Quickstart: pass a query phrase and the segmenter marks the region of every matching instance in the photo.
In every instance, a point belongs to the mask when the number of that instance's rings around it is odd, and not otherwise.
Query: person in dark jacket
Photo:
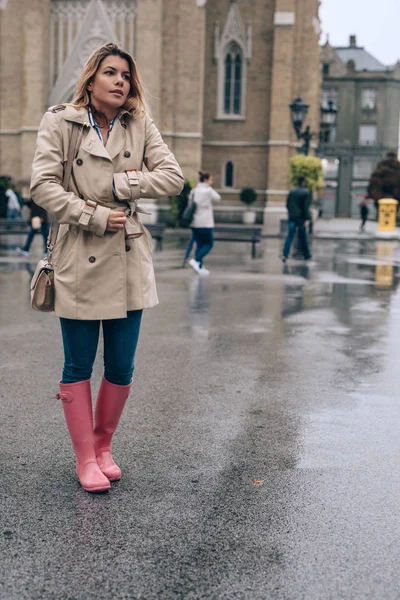
[[[364,233],[365,227],[365,225],[368,219],[369,211],[369,207],[368,205],[370,201],[370,200],[367,194],[362,201],[361,201],[359,206],[360,208],[360,216],[361,220],[360,231]]]
[[[308,244],[306,229],[309,219],[309,210],[311,198],[309,190],[306,187],[306,179],[301,174],[298,178],[296,187],[290,191],[287,199],[288,221],[288,233],[283,250],[282,259],[285,263],[289,255],[290,249],[297,229],[298,231],[305,261],[312,258]]]
[[[47,213],[43,208],[39,206],[31,199],[24,203],[30,208],[30,229],[25,244],[23,248],[17,247],[15,251],[24,256],[29,256],[32,242],[36,234],[40,232],[42,234],[44,245],[44,254],[47,254],[47,241],[49,228],[48,225]]]

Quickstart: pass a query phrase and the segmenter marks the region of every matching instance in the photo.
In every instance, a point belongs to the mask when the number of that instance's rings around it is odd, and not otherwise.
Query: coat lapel
[[[118,117],[115,122],[106,145],[106,149],[111,159],[113,159],[122,151],[125,146],[126,142],[126,131],[122,125],[120,120]]]
[[[133,119],[126,130],[126,134],[127,140],[126,144],[127,148],[131,153],[132,160],[132,164],[136,164],[135,169],[141,170],[143,161],[143,149],[144,139],[143,130],[141,124],[141,120]]]
[[[109,159],[110,161],[110,156],[108,150],[104,146],[97,133],[93,127],[90,127],[88,133],[84,139],[81,145],[81,149],[93,155]]]

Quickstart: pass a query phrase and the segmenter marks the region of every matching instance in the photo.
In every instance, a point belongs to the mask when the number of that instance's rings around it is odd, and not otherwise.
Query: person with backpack
[[[188,262],[195,272],[201,276],[205,276],[209,275],[209,271],[204,267],[203,263],[204,257],[210,253],[214,243],[214,238],[213,233],[214,227],[213,202],[217,202],[221,200],[221,196],[212,188],[213,180],[212,175],[207,172],[199,171],[199,183],[191,192],[189,201],[194,203],[196,207],[192,221],[190,224],[194,240],[196,244],[195,257]]]

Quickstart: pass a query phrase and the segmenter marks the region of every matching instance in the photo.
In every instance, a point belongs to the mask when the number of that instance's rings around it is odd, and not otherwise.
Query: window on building
[[[376,125],[361,125],[359,132],[359,145],[373,145],[376,143],[377,135],[377,129]]]
[[[330,64],[328,63],[324,63],[323,66],[323,75],[328,76],[330,73]]]
[[[377,90],[375,89],[363,89],[362,91],[362,95],[361,99],[362,109],[367,110],[375,110],[377,106]]]
[[[224,175],[223,179],[224,183],[224,187],[234,187],[234,164],[232,161],[228,161],[225,165],[224,170]]]
[[[354,157],[353,171],[353,175],[354,179],[365,180],[369,180],[371,173],[375,170],[376,166],[376,158],[360,157]]]
[[[242,90],[243,62],[242,53],[239,46],[233,42],[229,48],[225,57],[224,68],[224,113],[227,114],[240,115],[242,110]]]
[[[324,178],[328,180],[336,180],[338,176],[339,170],[339,159],[330,157],[331,158],[323,158],[322,163]]]
[[[332,101],[337,107],[339,104],[339,92],[338,88],[328,88],[321,91],[321,104],[324,108],[328,108],[329,104],[329,101]]]

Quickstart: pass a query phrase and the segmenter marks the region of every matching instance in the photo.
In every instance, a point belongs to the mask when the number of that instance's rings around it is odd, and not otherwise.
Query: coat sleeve
[[[163,141],[161,135],[150,117],[146,114],[145,121],[145,138],[143,162],[148,170],[148,172],[138,171],[130,171],[123,173],[118,173],[114,174],[114,183],[118,198],[121,199],[138,200],[140,198],[150,198],[155,199],[167,196],[176,195],[180,193],[184,184],[184,178],[181,170],[173,154],[168,147]]]
[[[33,200],[51,214],[53,214],[59,224],[77,225],[100,236],[104,235],[107,225],[110,209],[99,205],[94,202],[87,203],[72,192],[66,192],[62,186],[64,157],[63,148],[63,137],[58,122],[57,114],[47,111],[43,117],[38,134],[35,154],[33,160],[30,193]]]
[[[211,198],[213,202],[217,202],[221,201],[221,197],[219,193],[217,192],[212,188],[211,189]]]

